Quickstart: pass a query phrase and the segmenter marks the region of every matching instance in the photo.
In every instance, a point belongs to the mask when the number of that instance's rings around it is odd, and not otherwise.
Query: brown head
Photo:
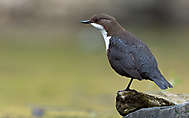
[[[92,16],[89,20],[80,21],[82,22],[80,23],[89,24],[90,24],[94,27],[99,30],[105,30],[107,32],[107,36],[110,36],[118,34],[118,32],[125,30],[121,27],[121,26],[116,20],[115,18],[109,15],[105,14],[99,14],[97,15]]]

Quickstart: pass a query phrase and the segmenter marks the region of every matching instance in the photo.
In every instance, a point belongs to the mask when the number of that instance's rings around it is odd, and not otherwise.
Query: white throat
[[[107,32],[102,25],[97,24],[95,23],[91,23],[91,25],[101,32],[101,33],[103,37],[105,42],[106,50],[108,50],[111,36],[107,36]]]

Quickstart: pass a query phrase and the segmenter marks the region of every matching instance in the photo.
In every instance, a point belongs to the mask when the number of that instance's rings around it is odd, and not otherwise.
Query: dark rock
[[[175,105],[175,104],[169,101],[162,98],[160,98],[143,93],[135,91],[136,90],[132,90],[130,91],[120,91],[117,93],[116,102],[116,108],[119,113],[120,113],[120,115],[124,116],[128,114],[136,111],[143,108],[159,107],[164,106],[170,106]]]

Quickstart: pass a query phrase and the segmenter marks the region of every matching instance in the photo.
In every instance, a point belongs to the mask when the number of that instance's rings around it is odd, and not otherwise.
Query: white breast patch
[[[91,23],[91,25],[101,32],[101,33],[103,37],[105,42],[106,50],[108,50],[111,36],[107,36],[107,33],[103,26],[95,23]]]

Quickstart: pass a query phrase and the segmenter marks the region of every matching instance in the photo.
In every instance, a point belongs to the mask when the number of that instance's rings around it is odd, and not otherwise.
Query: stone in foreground
[[[166,100],[162,98],[160,98],[146,94],[138,92],[134,90],[130,90],[132,91],[120,91],[117,93],[116,102],[116,107],[117,111],[121,114],[119,115],[125,116],[129,114],[130,113],[134,112],[143,108],[159,107],[166,106],[171,106],[175,105],[175,104]],[[143,117],[135,117],[138,118],[145,118]],[[156,118],[154,117],[148,117],[151,118]]]
[[[180,104],[172,106],[157,107],[149,108],[144,108],[129,114],[123,117],[124,118],[189,118],[189,103],[182,103],[184,104]]]

